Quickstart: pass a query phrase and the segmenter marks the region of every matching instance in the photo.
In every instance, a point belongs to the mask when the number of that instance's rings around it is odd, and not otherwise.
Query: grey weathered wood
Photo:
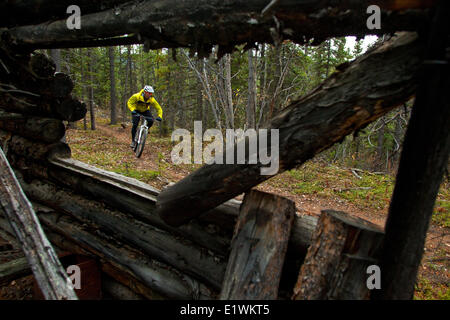
[[[367,269],[369,265],[377,264],[384,234],[381,228],[365,220],[350,216],[346,213],[330,210],[324,210],[321,214],[314,238],[300,271],[294,291],[293,299],[302,300],[346,299],[351,300],[368,299],[370,291],[367,287]]]
[[[89,247],[91,251],[85,250],[86,244],[77,244],[69,238],[55,232],[44,225],[45,231],[49,239],[54,246],[64,252],[69,252],[98,259],[102,272],[119,282],[125,286],[131,289],[136,293],[150,300],[158,300],[167,299],[167,297],[159,294],[149,287],[133,273],[133,271],[124,265],[121,265],[111,260],[105,260],[105,258],[99,256],[97,251],[93,247]],[[33,206],[37,212],[50,213],[54,212],[54,211],[39,204],[34,201]],[[83,245],[84,248],[80,246]]]
[[[276,299],[278,295],[278,288],[291,229],[295,214],[295,203],[285,198],[256,190],[252,190],[245,196],[233,236],[232,247],[224,279],[220,298],[225,300],[229,299],[246,300],[259,300]]]
[[[21,242],[23,251],[32,270],[38,284],[46,299],[71,299],[76,300],[77,298],[73,290],[69,285],[69,280],[51,245],[45,235],[30,203],[25,195],[12,170],[2,150],[0,148],[0,203],[12,227],[17,238]]]
[[[0,109],[0,127],[1,129],[30,139],[42,141],[46,143],[54,143],[59,141],[64,136],[65,128],[61,120],[38,117],[28,116],[21,114],[6,112]]]
[[[422,44],[415,34],[405,33],[394,37],[379,47],[360,57],[345,67],[341,68],[310,93],[294,102],[270,121],[269,129],[279,129],[279,173],[297,167],[318,153],[341,141],[349,134],[366,126],[371,122],[406,101],[414,94],[417,82],[416,73],[420,65]],[[163,191],[158,195],[157,210],[167,224],[178,226],[228,200],[248,190],[252,187],[268,179],[274,175],[262,175],[260,170],[263,166],[260,162],[256,164],[218,164],[205,165]],[[225,163],[227,150],[222,155]],[[247,151],[246,163],[250,160]]]
[[[37,211],[40,220],[44,226],[52,231],[57,233],[75,243],[102,260],[112,264],[124,272],[131,273],[134,277],[138,279],[146,286],[168,298],[177,299],[213,299],[215,296],[214,291],[202,283],[191,277],[147,255],[140,250],[118,240],[112,238],[101,232],[93,232],[93,226],[82,225],[77,221],[67,215],[61,215],[52,210],[48,210]]]
[[[29,267],[27,259],[24,257],[18,258],[2,264],[0,264],[0,286],[7,285],[12,281],[21,277],[26,276],[32,273],[31,268]]]
[[[49,179],[69,188],[77,186],[77,190],[84,194],[112,205],[121,211],[132,214],[137,218],[154,226],[193,240],[200,245],[223,255],[228,250],[241,204],[239,200],[231,199],[202,215],[185,225],[175,228],[168,226],[155,212],[156,198],[160,191],[140,181],[88,165],[74,159],[68,159],[53,158],[47,167],[23,165],[18,164],[18,169],[29,170],[31,175],[45,179]],[[312,235],[316,226],[318,218],[314,216],[296,215],[289,246],[291,252],[295,255],[304,255],[311,242]],[[204,232],[209,225],[215,233]]]

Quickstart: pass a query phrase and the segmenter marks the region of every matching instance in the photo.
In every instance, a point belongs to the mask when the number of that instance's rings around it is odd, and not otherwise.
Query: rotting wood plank
[[[225,300],[257,300],[278,299],[278,289],[285,255],[295,214],[295,203],[285,198],[256,190],[251,190],[245,197],[242,205],[231,245],[232,249],[228,261],[227,268],[224,278],[220,299]]]

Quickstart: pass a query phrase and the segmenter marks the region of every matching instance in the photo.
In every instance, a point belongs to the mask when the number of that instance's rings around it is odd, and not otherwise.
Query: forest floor
[[[259,185],[257,189],[287,197],[296,203],[297,214],[320,215],[321,210],[328,209],[340,210],[370,221],[383,228],[386,218],[395,177],[388,174],[373,173],[360,170],[353,172],[348,168],[343,168],[313,160],[298,168],[278,175]],[[72,157],[97,167],[116,172],[143,181],[156,188],[160,189],[183,178],[202,165],[176,165],[172,163],[170,154],[174,143],[170,141],[170,137],[159,138],[157,128],[152,127],[142,157],[137,160],[129,146],[131,141],[130,126],[125,128],[120,125],[109,126],[106,120],[99,119],[96,130],[82,130],[82,122],[77,122],[77,128],[68,130],[66,137],[72,151]],[[447,180],[441,186],[426,241],[425,250],[416,285],[415,299],[427,299],[450,300],[450,184]],[[8,298],[17,299],[8,294],[8,288],[0,288],[0,299]],[[29,295],[25,295],[21,298],[28,299]],[[242,200],[242,195],[237,198]]]

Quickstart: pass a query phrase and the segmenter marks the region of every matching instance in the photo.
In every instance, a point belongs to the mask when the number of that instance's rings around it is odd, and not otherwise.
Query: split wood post
[[[277,299],[280,278],[295,213],[295,205],[292,201],[282,197],[258,191],[252,190],[245,197],[240,210],[240,214],[235,229],[230,254],[222,288],[220,299],[224,300],[237,299],[249,300],[254,299]]]
[[[380,227],[362,219],[350,216],[344,212],[325,210],[321,214],[313,240],[299,274],[297,283],[294,289],[293,299],[298,300],[353,299],[369,299],[369,290],[367,286],[367,279],[371,275],[367,273],[367,267],[377,263],[377,256],[380,250],[383,238],[383,233]]]
[[[22,249],[32,270],[36,280],[46,299],[47,300],[77,300],[77,297],[73,289],[70,285],[70,281],[66,273],[58,259],[56,254],[50,243],[46,237],[30,203],[20,186],[4,154],[2,149],[0,149],[0,204],[4,211],[18,240],[22,245]]]

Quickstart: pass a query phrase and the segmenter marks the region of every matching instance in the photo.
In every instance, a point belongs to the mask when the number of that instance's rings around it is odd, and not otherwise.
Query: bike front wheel
[[[140,129],[143,131],[140,134],[140,138],[135,150],[135,154],[138,159],[142,154],[145,144],[148,132],[147,130]]]

